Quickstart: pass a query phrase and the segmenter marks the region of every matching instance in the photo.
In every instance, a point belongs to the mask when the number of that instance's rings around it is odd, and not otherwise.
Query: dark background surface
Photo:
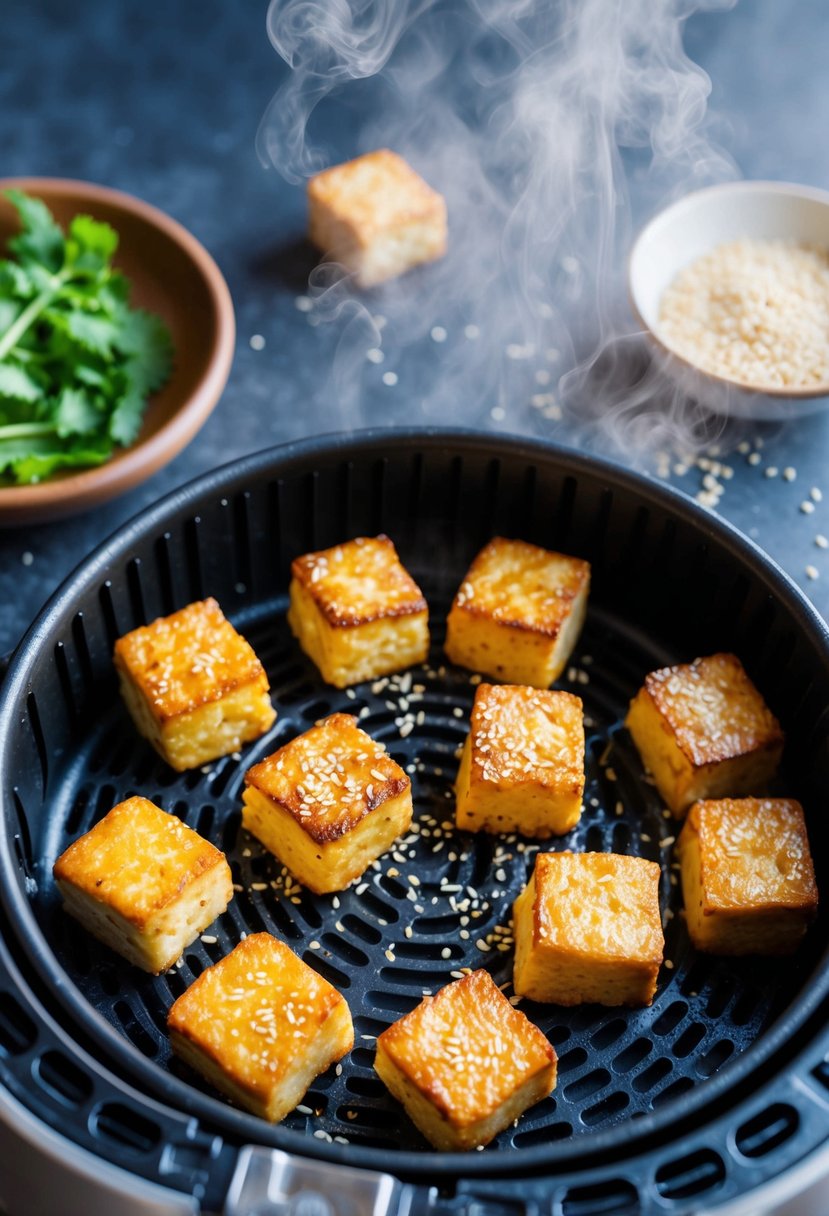
[[[160,6],[129,0],[118,3],[6,0],[0,56],[0,140],[4,175],[55,175],[88,179],[135,193],[179,219],[213,254],[227,279],[236,307],[238,335],[234,367],[220,405],[189,448],[143,486],[104,508],[70,520],[0,532],[0,653],[11,650],[56,585],[120,522],[200,472],[271,444],[358,425],[411,425],[423,420],[414,382],[403,377],[392,389],[381,382],[382,367],[370,369],[358,418],[343,411],[328,381],[338,335],[337,325],[314,327],[296,304],[315,260],[302,240],[305,220],[304,191],[263,167],[255,151],[256,129],[285,70],[265,35],[265,5],[176,0]],[[732,11],[697,14],[687,23],[687,52],[710,74],[718,137],[747,177],[765,177],[829,187],[829,23],[823,1],[744,0]],[[829,417],[817,417],[779,428],[748,428],[723,443],[724,461],[734,470],[716,507],[778,559],[826,616],[829,612],[829,553],[815,544],[816,535],[829,532],[829,480],[824,476]],[[490,401],[459,400],[457,414],[445,422],[591,444],[567,423],[543,418],[537,409],[514,406],[493,420]],[[356,151],[361,117],[359,102],[329,109],[329,148],[343,157]],[[648,456],[639,461],[692,496],[704,489],[705,466],[673,456],[667,463]],[[810,513],[800,510],[812,487],[827,492]],[[759,462],[749,464],[746,444],[753,450],[762,442]],[[253,334],[265,339],[263,350],[250,347]],[[780,475],[787,466],[797,473],[789,482]]]

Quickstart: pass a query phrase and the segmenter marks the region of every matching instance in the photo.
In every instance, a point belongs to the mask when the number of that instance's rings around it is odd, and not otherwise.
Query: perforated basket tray
[[[805,801],[820,883],[826,888],[823,794],[828,780],[829,651],[824,627],[785,577],[744,540],[677,496],[609,465],[548,447],[460,433],[393,432],[295,445],[230,466],[181,491],[125,528],[68,582],[24,641],[6,681],[0,721],[3,783],[2,893],[11,958],[0,976],[0,1063],[5,1083],[48,1123],[65,1131],[70,1109],[73,1140],[143,1175],[196,1194],[210,1210],[220,1207],[241,1144],[257,1144],[438,1183],[438,1192],[414,1185],[406,1200],[426,1211],[465,1211],[472,1194],[487,1212],[518,1213],[559,1204],[566,1214],[677,1211],[743,1191],[799,1159],[825,1137],[824,924],[820,922],[791,961],[719,960],[694,954],[685,932],[671,846],[677,825],[665,815],[621,724],[629,699],[652,668],[725,648],[738,652],[788,732],[782,791]],[[431,1151],[373,1073],[373,1039],[383,1027],[466,968],[485,967],[511,993],[510,910],[536,855],[531,841],[460,834],[452,827],[452,784],[474,690],[470,676],[442,659],[445,613],[470,558],[496,532],[587,557],[594,566],[590,613],[563,686],[584,699],[588,730],[585,812],[575,831],[543,848],[631,852],[662,862],[667,962],[649,1010],[522,1005],[560,1054],[558,1089],[480,1154],[439,1156]],[[301,1107],[275,1129],[233,1109],[170,1057],[164,1026],[168,1006],[204,968],[228,952],[244,932],[274,931],[347,996],[358,1036],[352,1054],[317,1081]],[[239,825],[244,769],[323,715],[337,709],[352,712],[413,776],[415,829],[358,884],[336,897],[304,893]],[[121,799],[136,792],[146,795],[217,843],[230,858],[238,891],[228,911],[167,977],[146,977],[97,944],[62,913],[50,874],[55,856]],[[266,664],[279,717],[271,732],[243,753],[185,775],[174,774],[136,734],[116,694],[110,654],[117,635],[206,594],[214,594]],[[390,534],[430,603],[433,649],[427,666],[344,693],[326,687],[291,638],[284,619],[290,559],[298,553],[380,530]]]

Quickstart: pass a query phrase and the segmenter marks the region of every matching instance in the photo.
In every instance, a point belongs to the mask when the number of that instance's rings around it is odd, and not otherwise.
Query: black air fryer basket
[[[696,955],[687,939],[673,858],[676,823],[666,817],[621,723],[628,703],[650,669],[723,649],[737,652],[788,733],[780,791],[804,802],[821,891],[829,892],[826,797],[829,786],[829,641],[825,626],[779,569],[730,528],[671,491],[609,464],[545,445],[462,432],[394,431],[318,440],[269,451],[204,477],[138,517],[91,557],[58,593],[22,642],[2,687],[0,1079],[11,1097],[66,1145],[194,1199],[193,1210],[243,1216],[407,1213],[440,1216],[612,1216],[706,1211],[789,1170],[826,1142],[829,1095],[825,921],[821,917],[794,958],[723,960]],[[466,968],[484,967],[511,993],[510,908],[536,856],[533,842],[460,834],[452,826],[452,784],[474,690],[469,673],[444,664],[442,645],[447,607],[473,554],[495,533],[589,558],[594,577],[587,623],[562,685],[583,697],[587,719],[587,783],[583,818],[572,834],[543,848],[635,853],[662,862],[667,959],[652,1007],[642,1010],[521,1005],[549,1037],[560,1056],[558,1088],[483,1151],[464,1155],[432,1152],[373,1073],[374,1038],[387,1025]],[[316,1081],[301,1107],[275,1128],[233,1108],[170,1056],[164,1026],[171,1001],[249,931],[274,932],[347,996],[357,1038],[351,1055]],[[353,712],[413,776],[416,828],[338,898],[304,893],[240,826],[240,794],[245,768],[335,709]],[[99,945],[62,912],[50,873],[55,856],[122,799],[137,792],[177,815],[227,852],[238,889],[229,909],[166,977],[145,976]],[[110,655],[118,635],[206,595],[214,595],[266,664],[279,719],[245,754],[177,775],[138,737],[118,697]],[[433,650],[427,667],[341,693],[326,686],[291,637],[284,618],[290,560],[299,553],[382,531],[390,535],[430,602]]]

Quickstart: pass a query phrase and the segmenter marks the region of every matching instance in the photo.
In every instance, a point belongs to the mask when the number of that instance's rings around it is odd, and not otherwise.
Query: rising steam
[[[331,425],[361,426],[366,395],[378,390],[381,354],[386,382],[401,381],[389,420],[482,425],[496,420],[510,430],[528,430],[539,417],[550,431],[561,412],[629,451],[673,439],[692,442],[693,408],[670,391],[640,352],[625,297],[624,269],[634,223],[685,191],[736,175],[734,166],[710,140],[707,102],[711,82],[682,49],[683,22],[698,8],[728,8],[731,0],[459,0],[272,0],[266,21],[271,42],[291,69],[263,120],[258,140],[261,157],[295,184],[339,159],[384,146],[400,152],[448,201],[451,248],[447,258],[368,295],[357,293],[337,266],[322,266],[310,276],[315,321],[335,321],[340,337],[332,373],[340,413]],[[350,146],[332,149],[316,137],[318,107],[347,106],[356,94],[362,103]]]

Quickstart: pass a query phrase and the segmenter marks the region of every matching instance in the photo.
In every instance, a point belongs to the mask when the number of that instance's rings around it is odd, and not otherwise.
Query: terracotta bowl
[[[13,186],[43,200],[63,227],[80,211],[114,226],[120,237],[115,263],[132,281],[131,304],[158,313],[169,327],[174,347],[174,368],[169,382],[150,399],[139,438],[99,467],[57,474],[42,484],[0,487],[0,525],[6,526],[52,519],[92,507],[132,488],[174,458],[196,434],[217,403],[229,375],[235,343],[235,322],[231,296],[219,268],[200,243],[178,223],[148,204],[119,191],[79,181],[44,178],[0,179],[0,192]],[[6,241],[18,230],[17,214],[7,199],[0,197],[0,256],[5,256]]]

